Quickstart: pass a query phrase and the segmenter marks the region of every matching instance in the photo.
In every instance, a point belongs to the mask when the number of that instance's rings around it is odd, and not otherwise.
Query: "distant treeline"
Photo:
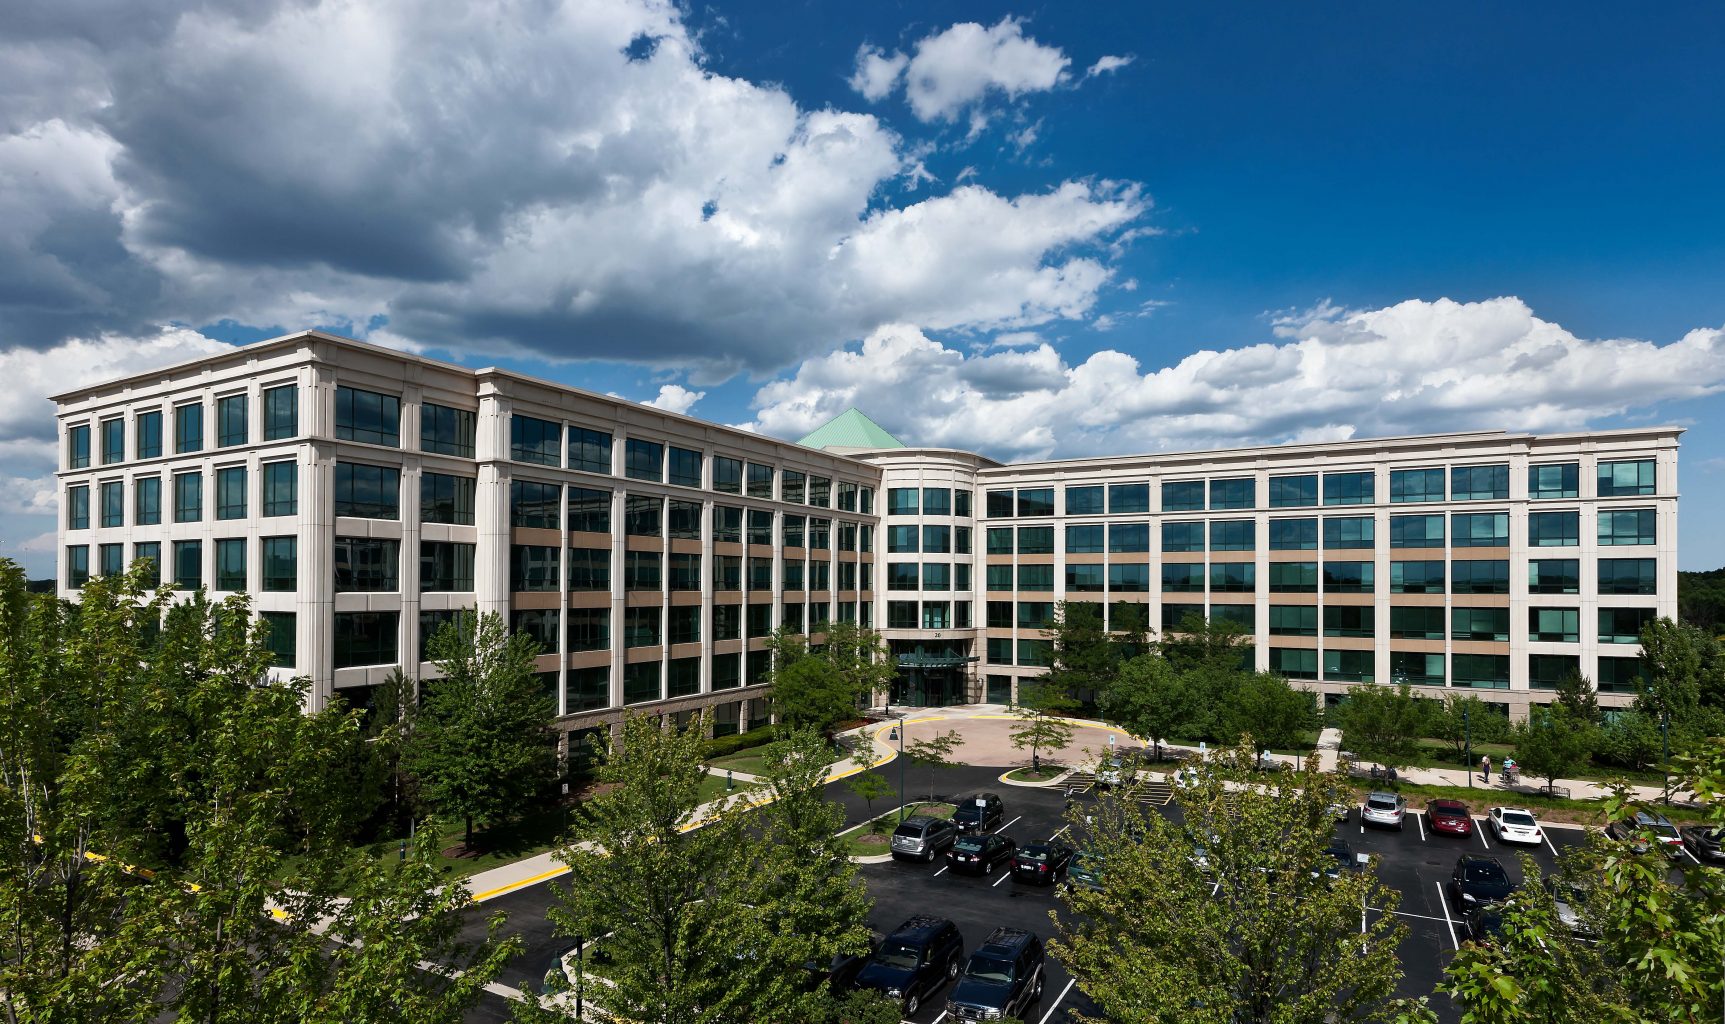
[[[1701,572],[1678,572],[1679,619],[1715,634],[1725,634],[1725,568]]]

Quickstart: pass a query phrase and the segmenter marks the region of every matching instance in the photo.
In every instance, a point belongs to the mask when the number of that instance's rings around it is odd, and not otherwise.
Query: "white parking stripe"
[[[1010,866],[1007,871],[1000,878],[991,884],[991,888],[997,886],[1003,882],[1012,875],[1012,869]]]
[[[995,834],[999,835],[1005,833],[1005,830],[1009,828],[1021,819],[1023,815],[1020,815],[996,829]]]
[[[935,872],[933,877],[938,877],[947,871],[950,865],[946,865],[940,869]]]
[[[1447,909],[1447,899],[1441,882],[1433,882],[1440,896],[1440,905],[1443,909],[1445,922],[1452,940],[1453,949],[1459,950],[1459,944],[1453,924]]]
[[[947,1017],[948,1011],[943,1010],[934,1020],[931,1024],[940,1024]]]
[[[1060,994],[1039,1022],[1039,1024],[1047,1024],[1052,1017],[1075,983],[1075,978],[1069,980],[1067,984],[1062,990]]]
[[[1486,819],[1482,816],[1475,818],[1476,826],[1475,831],[1484,847],[1489,851],[1490,846],[1485,837],[1485,825]]]
[[[1422,842],[1426,842],[1427,838],[1423,823],[1424,814],[1415,813],[1414,816],[1419,827],[1420,835]]]
[[[1552,843],[1546,830],[1542,828],[1541,833],[1542,838],[1546,845],[1551,851],[1554,857],[1558,857],[1558,852]]]
[[[1051,835],[1049,839],[1057,839],[1071,828],[1070,824],[1064,826]]]
[[[1682,854],[1698,866],[1701,863],[1697,857],[1687,849],[1687,846],[1678,847]]]

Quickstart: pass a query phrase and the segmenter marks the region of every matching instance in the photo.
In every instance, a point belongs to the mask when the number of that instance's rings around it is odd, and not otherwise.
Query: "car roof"
[[[1003,926],[995,929],[974,952],[977,954],[1008,957],[1016,956],[1021,949],[1036,937],[1033,933],[1025,929]]]
[[[917,940],[927,939],[940,930],[952,923],[948,919],[932,915],[915,915],[904,922],[888,936],[888,939]]]
[[[1533,812],[1524,807],[1514,806],[1498,806],[1491,809],[1493,813],[1497,814],[1500,816],[1507,813],[1522,813],[1533,817]]]
[[[1658,825],[1662,824],[1668,825],[1669,821],[1659,814],[1643,810],[1638,810],[1634,816],[1635,822],[1639,824]]]
[[[1428,809],[1443,811],[1452,811],[1464,814],[1469,813],[1466,805],[1457,800],[1445,798],[1432,799],[1428,804]]]
[[[1394,802],[1400,798],[1398,794],[1385,791],[1373,791],[1368,794],[1367,799],[1382,799]]]
[[[906,819],[897,827],[902,828],[911,827],[922,828],[932,823],[940,822],[946,820],[923,815],[916,815]]]
[[[1463,853],[1458,858],[1458,864],[1487,863],[1502,866],[1500,861],[1497,857],[1480,854],[1468,853]]]

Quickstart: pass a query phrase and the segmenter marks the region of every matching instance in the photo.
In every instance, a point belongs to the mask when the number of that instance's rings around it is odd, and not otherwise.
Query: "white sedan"
[[[1543,833],[1534,815],[1524,808],[1498,806],[1489,809],[1488,818],[1495,836],[1501,842],[1537,845],[1544,841]]]

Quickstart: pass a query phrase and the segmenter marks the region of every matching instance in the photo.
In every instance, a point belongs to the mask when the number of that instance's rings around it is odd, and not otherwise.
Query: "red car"
[[[1473,828],[1472,818],[1467,806],[1458,801],[1445,799],[1433,799],[1426,807],[1426,825],[1434,832],[1466,837],[1470,836]]]

